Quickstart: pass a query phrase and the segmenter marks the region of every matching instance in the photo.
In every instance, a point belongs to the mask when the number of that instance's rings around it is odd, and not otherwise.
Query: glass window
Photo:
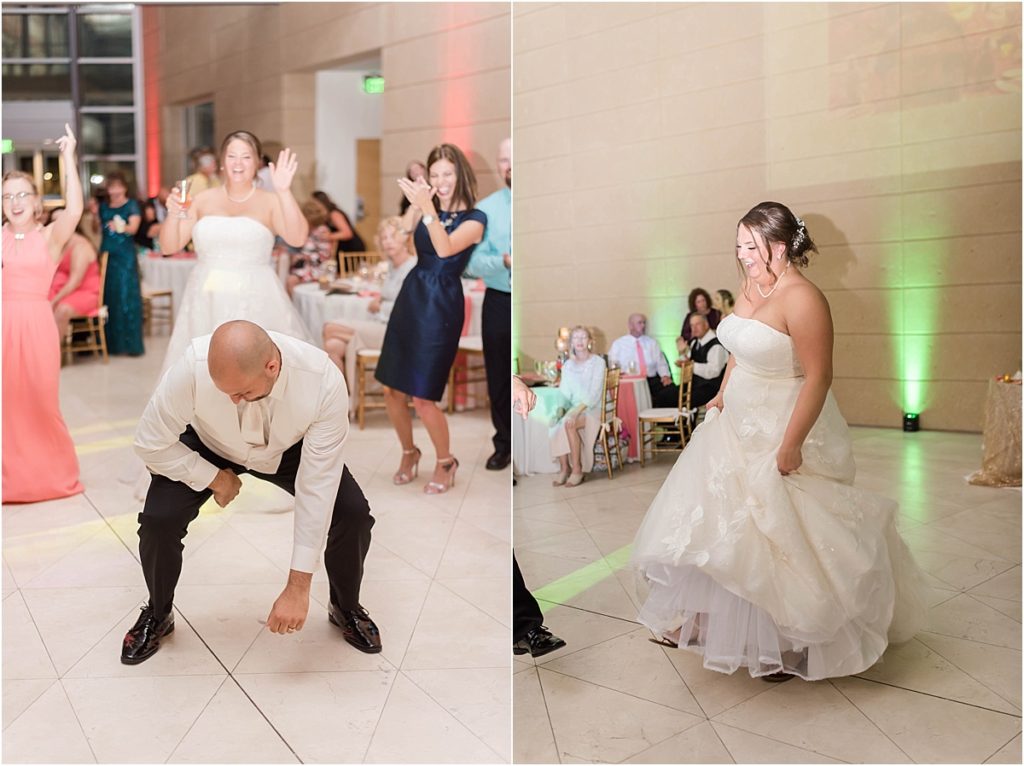
[[[4,14],[2,20],[2,54],[4,58],[65,58],[69,57],[68,32],[68,18],[66,14]]]
[[[131,16],[126,14],[89,14],[77,16],[79,35],[79,56],[83,58],[104,57],[130,57],[132,53],[132,25]]]
[[[132,78],[133,66],[129,64],[79,64],[80,99],[83,106],[131,106],[133,102],[133,85]]]
[[[68,64],[4,64],[2,68],[3,88],[3,101],[26,100],[66,100],[71,98],[70,68]]]
[[[133,154],[135,150],[135,136],[134,115],[130,113],[116,113],[106,114],[84,113],[81,117],[81,136],[82,154]]]
[[[62,193],[60,171],[60,164],[59,155],[47,153],[43,155],[43,165],[42,192],[45,197],[51,197],[62,198]]]

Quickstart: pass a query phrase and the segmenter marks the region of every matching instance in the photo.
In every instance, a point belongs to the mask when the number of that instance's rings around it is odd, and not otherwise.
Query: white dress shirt
[[[721,374],[728,362],[729,352],[719,343],[708,350],[707,362],[703,363],[694,362],[693,369],[693,375],[708,380],[713,380]],[[691,339],[691,347],[695,343],[701,348],[717,337],[715,331],[709,329],[707,333],[699,339]]]
[[[276,474],[283,453],[302,439],[301,459],[295,482],[295,515],[291,569],[304,572],[316,571],[324,545],[344,467],[342,452],[348,432],[348,392],[343,376],[323,350],[286,335],[268,332],[281,354],[281,371],[268,397],[239,407],[213,384],[207,364],[210,335],[193,339],[182,358],[169,368],[153,395],[137,427],[134,448],[152,472],[186,484],[198,492],[208,487],[220,470],[178,439],[190,423],[204,445],[216,454],[259,473]],[[241,433],[245,407],[259,407],[264,417],[265,446],[249,444]]]
[[[649,336],[643,335],[638,338],[628,334],[615,340],[610,348],[608,353],[609,361],[613,364],[618,364],[622,370],[627,370],[631,362],[636,362],[638,371],[641,367],[637,352],[638,339],[643,352],[648,377],[671,377],[670,369],[667,361],[656,340]]]

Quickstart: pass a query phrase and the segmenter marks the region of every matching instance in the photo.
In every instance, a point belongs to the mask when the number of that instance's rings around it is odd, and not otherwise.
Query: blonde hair
[[[574,357],[577,355],[573,343],[573,338],[579,331],[585,334],[587,338],[587,347],[588,351],[592,351],[594,337],[588,327],[581,325],[576,325],[570,330],[569,337],[569,353]]]
[[[37,187],[33,176],[21,170],[11,170],[3,174],[1,186],[6,185],[7,181],[24,180],[29,183],[32,188],[35,198],[34,202],[35,220],[37,221],[41,220],[43,212],[42,200]],[[7,221],[5,213],[2,220]]]
[[[328,218],[328,211],[321,203],[312,199],[305,202],[301,205],[301,211],[312,229],[325,224]]]
[[[403,242],[403,248],[411,255],[415,252],[412,246],[411,237],[404,229],[402,218],[398,216],[389,216],[380,220],[378,224],[377,231],[374,238],[377,251],[383,254],[383,249],[381,245],[381,236],[386,229],[391,229],[396,238]]]

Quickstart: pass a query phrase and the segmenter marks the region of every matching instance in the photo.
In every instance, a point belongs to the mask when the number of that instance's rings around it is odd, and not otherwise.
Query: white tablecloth
[[[524,420],[518,413],[513,413],[513,468],[518,475],[528,475],[540,473],[557,473],[559,463],[550,454],[549,430],[559,407],[563,400],[561,392],[555,387],[536,386],[533,390],[537,397],[536,403],[528,418]]]
[[[140,270],[145,287],[151,290],[164,290],[168,289],[172,290],[174,318],[176,318],[181,305],[185,288],[189,275],[196,264],[196,259],[190,258],[152,258],[144,255],[139,257]]]
[[[356,295],[327,295],[316,282],[297,285],[293,292],[293,302],[317,345],[322,347],[322,328],[325,322],[343,322],[347,320],[368,320],[372,318],[366,308],[373,298]],[[468,335],[480,335],[482,331],[482,305],[485,291],[474,289],[478,283],[474,280],[462,280],[464,293],[470,296],[472,304],[469,331]]]
[[[563,400],[561,392],[555,387],[538,386],[533,388],[538,400],[528,419],[524,420],[520,415],[513,413],[513,464],[515,472],[520,475],[558,472],[558,461],[550,456],[549,430],[556,413]],[[652,406],[649,388],[645,379],[624,379],[619,386],[632,386],[638,411]],[[638,437],[639,429],[638,419],[635,415],[625,424],[635,441]],[[620,406],[619,416],[624,415]]]

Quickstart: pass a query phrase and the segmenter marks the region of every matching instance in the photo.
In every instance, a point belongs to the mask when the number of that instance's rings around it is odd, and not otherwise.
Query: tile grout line
[[[169,763],[177,750],[207,709],[228,680],[229,676],[225,675],[221,682],[190,724],[164,760],[163,763]]]
[[[869,716],[840,689],[836,685],[832,679],[827,679],[830,686],[838,693],[866,720],[888,741],[902,753],[907,757],[909,762],[916,763],[914,759],[897,743]]]
[[[752,731],[734,723],[728,723],[711,719],[712,729],[716,724],[730,728],[768,740],[784,746],[835,760],[841,763],[851,763],[850,761],[846,761],[837,757],[816,751],[809,748],[803,747],[786,742],[760,732]],[[765,692],[760,692],[756,697]],[[771,688],[764,691],[771,691]]]
[[[83,737],[93,756],[94,762],[100,763],[90,739],[86,733],[77,711],[69,696],[66,688],[64,687],[62,679],[58,678],[56,682],[60,687],[68,706],[71,710],[79,727]]]
[[[858,675],[848,676],[864,682],[866,682],[897,689],[903,691],[949,702],[954,704],[958,704],[992,713],[1004,715],[1013,718],[1021,718],[1020,714],[1014,715],[1014,714],[981,705],[941,696],[941,695],[910,688],[874,679],[868,678]],[[968,674],[967,675],[973,680],[977,680]],[[925,647],[932,651],[930,647]],[[997,696],[1002,696],[997,694]]]

